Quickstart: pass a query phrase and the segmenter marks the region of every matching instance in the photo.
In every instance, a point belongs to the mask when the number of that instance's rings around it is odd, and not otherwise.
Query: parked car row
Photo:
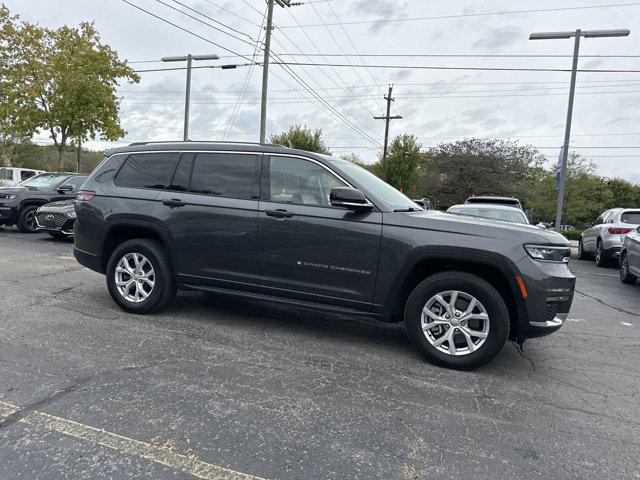
[[[593,225],[581,234],[578,247],[578,258],[583,259],[594,257],[597,266],[605,267],[620,259],[623,245],[626,236],[636,230],[640,225],[640,209],[624,208],[615,208],[606,211],[597,217]]]
[[[0,188],[0,225],[16,225],[21,232],[32,233],[40,230],[45,231],[57,238],[66,237],[73,234],[73,225],[75,218],[74,200],[76,193],[88,176],[65,172],[55,173],[43,173],[23,181],[17,186]]]

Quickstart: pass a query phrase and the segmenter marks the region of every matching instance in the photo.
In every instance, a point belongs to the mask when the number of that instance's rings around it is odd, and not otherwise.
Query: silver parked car
[[[625,236],[640,225],[640,209],[616,208],[605,211],[595,220],[593,225],[582,233],[579,241],[578,254],[578,258],[583,259],[595,254],[596,265],[601,267],[609,264],[612,260],[620,257],[620,253]]]
[[[628,234],[626,236],[623,242],[620,260],[620,278],[623,283],[630,284],[635,284],[640,275],[640,227],[638,227]]]
[[[493,204],[468,203],[451,206],[447,211],[453,213],[475,216],[511,222],[527,224],[530,223],[525,213],[519,208],[505,205]]]

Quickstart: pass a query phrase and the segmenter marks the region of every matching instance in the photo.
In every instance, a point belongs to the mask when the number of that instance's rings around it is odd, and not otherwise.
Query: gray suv
[[[77,193],[74,253],[79,263],[106,275],[107,287],[114,301],[125,311],[142,314],[157,311],[171,301],[178,289],[211,292],[281,304],[404,323],[409,339],[427,360],[453,368],[473,368],[488,362],[500,352],[508,338],[522,343],[526,338],[549,334],[560,328],[567,316],[573,297],[575,278],[566,266],[571,247],[563,236],[538,227],[423,210],[416,203],[363,168],[332,157],[267,144],[170,142],[162,143],[139,143],[113,150]]]

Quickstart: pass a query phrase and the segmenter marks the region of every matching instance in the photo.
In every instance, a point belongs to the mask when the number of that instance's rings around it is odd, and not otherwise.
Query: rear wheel
[[[637,277],[629,272],[629,260],[628,255],[625,251],[620,258],[620,268],[619,272],[621,281],[626,284],[630,284],[632,285],[636,283]]]
[[[144,314],[161,310],[175,297],[176,287],[171,266],[163,246],[158,241],[147,239],[133,239],[123,243],[114,250],[109,259],[106,272],[108,289],[114,301],[124,310],[131,313]]]
[[[604,267],[608,266],[609,262],[609,258],[604,249],[601,240],[598,240],[596,246],[596,253],[595,262],[598,267]]]
[[[39,206],[35,205],[28,205],[22,209],[17,224],[19,230],[24,233],[34,233],[37,231],[36,226],[35,214]]]
[[[507,307],[499,292],[482,278],[463,272],[452,271],[435,274],[421,282],[409,296],[405,309],[404,322],[409,339],[421,355],[430,362],[456,369],[471,369],[479,367],[487,363],[497,356],[505,345],[509,331],[509,319]]]

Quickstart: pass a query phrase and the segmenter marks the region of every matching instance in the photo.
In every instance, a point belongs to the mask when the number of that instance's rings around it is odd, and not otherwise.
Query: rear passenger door
[[[171,237],[175,258],[176,270],[182,283],[203,283],[231,288],[255,285],[257,272],[257,225],[259,186],[259,153],[222,152],[184,152],[169,188],[160,194],[154,216],[160,219]]]
[[[311,159],[281,155],[272,155],[263,161],[261,197],[259,217],[259,253],[260,261],[259,284],[262,291],[278,295],[303,298],[326,303],[337,303],[356,307],[371,303],[375,282],[381,231],[381,213],[376,211],[358,212],[331,206],[329,200],[330,188],[349,186],[324,165]]]
[[[596,241],[603,226],[605,222],[605,218],[609,216],[610,211],[606,211],[597,218],[592,226],[585,230],[582,236],[583,238],[583,247],[585,251],[593,253],[596,249]]]

